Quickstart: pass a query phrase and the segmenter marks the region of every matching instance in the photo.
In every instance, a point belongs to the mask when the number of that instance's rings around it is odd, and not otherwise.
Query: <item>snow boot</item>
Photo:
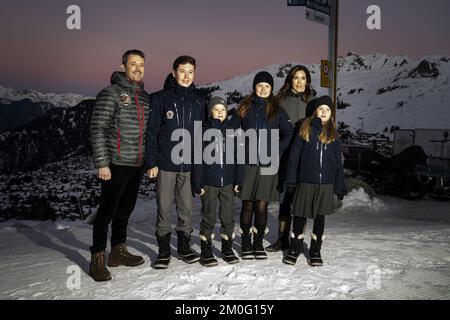
[[[217,266],[218,262],[215,258],[212,252],[212,239],[214,238],[214,234],[213,233],[209,239],[204,235],[200,235],[201,245],[200,265],[201,264],[207,267]]]
[[[320,253],[322,242],[324,238],[318,239],[318,238],[313,232],[311,235],[311,241],[309,253],[309,259],[308,261],[309,265],[314,267],[321,266],[323,265],[323,261]]]
[[[233,233],[230,238],[228,235],[221,234],[222,242],[222,247],[221,251],[222,255],[222,259],[226,262],[230,264],[234,264],[239,262],[239,258],[235,255],[232,249],[232,245],[235,234]]]
[[[167,269],[171,259],[171,255],[170,242],[171,234],[170,232],[163,236],[159,236],[156,232],[156,236],[158,244],[159,250],[157,258],[154,263],[153,267],[156,269]]]
[[[131,254],[124,243],[113,246],[111,250],[108,261],[108,267],[117,267],[121,265],[131,267],[137,266],[142,264],[145,262],[143,257],[141,256]]]
[[[299,255],[303,253],[303,242],[304,236],[305,235],[301,234],[296,237],[294,233],[292,231],[291,236],[290,247],[288,252],[284,258],[283,257],[282,262],[286,264],[295,265],[297,261]]]
[[[263,241],[265,234],[267,234],[269,230],[268,228],[264,226],[257,227],[259,228],[253,227],[254,236],[253,239],[253,252],[256,259],[267,259],[267,253],[266,253],[263,245]]]
[[[267,252],[276,252],[289,249],[289,232],[291,225],[291,217],[289,216],[281,216],[279,221],[279,235],[277,240],[272,244],[266,247]]]
[[[194,263],[200,260],[200,258],[190,247],[190,241],[191,237],[190,234],[180,231],[177,232],[178,240],[178,248],[177,250],[178,254],[178,258],[185,262],[189,264]]]
[[[103,251],[91,255],[91,258],[89,274],[94,280],[99,282],[102,281],[107,281],[112,279],[111,275],[105,264],[105,252]]]
[[[252,227],[247,225],[242,225],[240,230],[242,242],[241,247],[241,251],[242,259],[249,260],[249,259],[253,259],[255,258],[252,245]]]

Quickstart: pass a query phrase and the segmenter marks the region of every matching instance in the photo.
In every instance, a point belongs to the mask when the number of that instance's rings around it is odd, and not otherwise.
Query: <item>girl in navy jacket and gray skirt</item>
[[[321,266],[323,263],[320,252],[323,239],[325,216],[333,213],[333,195],[336,194],[341,201],[346,193],[343,170],[341,159],[341,142],[334,123],[333,103],[329,96],[323,96],[310,102],[307,107],[312,116],[305,119],[292,146],[289,157],[287,173],[287,188],[296,188],[294,197],[292,213],[293,217],[293,227],[289,251],[282,261],[288,264],[294,265],[303,249],[304,232],[307,219],[314,219],[314,223],[310,246],[308,263],[312,266]]]
[[[253,83],[253,92],[242,101],[237,110],[238,116],[242,119],[241,126],[244,132],[244,137],[251,132],[256,136],[256,141],[251,142],[250,139],[244,139],[245,151],[245,167],[244,180],[240,194],[242,205],[240,220],[242,240],[242,259],[266,259],[267,255],[263,246],[264,235],[268,232],[267,225],[267,217],[268,203],[278,201],[277,183],[278,179],[278,166],[271,161],[280,156],[290,143],[294,130],[287,114],[277,101],[273,94],[273,77],[267,72],[259,72],[255,77]],[[272,147],[272,141],[278,143],[278,148]],[[265,149],[268,154],[263,154]]]

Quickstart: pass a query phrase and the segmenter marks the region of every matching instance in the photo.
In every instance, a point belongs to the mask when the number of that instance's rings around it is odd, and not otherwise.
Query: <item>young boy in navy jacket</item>
[[[303,248],[304,231],[307,219],[314,219],[313,232],[311,236],[311,240],[308,263],[312,266],[321,266],[323,263],[320,252],[323,239],[325,216],[333,213],[333,194],[336,194],[341,201],[346,193],[341,156],[341,142],[334,123],[334,112],[332,100],[329,96],[323,96],[308,103],[307,113],[312,115],[304,120],[300,128],[299,133],[293,143],[289,156],[287,174],[287,185],[290,189],[296,187],[292,211],[293,219],[293,230],[288,254],[281,260],[285,263],[294,265]]]
[[[239,262],[232,249],[232,245],[234,237],[234,220],[232,208],[234,193],[238,193],[243,177],[243,164],[237,164],[237,156],[238,140],[236,131],[240,126],[240,118],[232,113],[228,113],[228,107],[224,99],[215,96],[208,102],[208,117],[203,126],[203,134],[211,137],[211,142],[203,142],[203,160],[201,165],[194,165],[193,172],[193,178],[194,190],[201,196],[202,206],[202,219],[200,227],[201,252],[200,263],[205,266],[214,266],[218,264],[212,253],[212,240],[214,236],[213,230],[216,223],[216,209],[219,202],[219,216],[221,221],[222,255],[223,260],[231,264]],[[234,152],[230,157],[229,152]]]

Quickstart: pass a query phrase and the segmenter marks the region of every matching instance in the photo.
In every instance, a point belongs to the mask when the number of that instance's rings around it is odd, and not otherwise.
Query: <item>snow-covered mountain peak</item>
[[[404,129],[419,128],[449,128],[450,88],[449,84],[450,70],[450,56],[434,55],[426,56],[418,60],[414,60],[404,55],[392,56],[380,53],[368,55],[360,55],[350,51],[346,56],[338,58],[338,106],[337,117],[338,121],[348,124],[351,128],[369,132],[381,132],[393,126],[397,126]],[[240,99],[251,91],[253,79],[256,73],[263,70],[268,71],[274,78],[274,91],[278,92],[291,68],[300,62],[290,62],[285,64],[276,64],[254,70],[248,73],[223,81],[212,83],[205,86],[214,89],[213,94],[226,98],[231,107],[236,106]],[[328,93],[328,89],[320,87],[320,64],[304,65],[311,71],[312,87],[321,95]]]
[[[32,89],[18,90],[0,85],[0,104],[11,104],[11,102],[20,101],[25,99],[29,99],[33,102],[46,102],[50,103],[56,107],[69,107],[74,106],[86,99],[90,99],[90,97],[85,96],[77,94],[69,93],[42,93],[38,91]]]

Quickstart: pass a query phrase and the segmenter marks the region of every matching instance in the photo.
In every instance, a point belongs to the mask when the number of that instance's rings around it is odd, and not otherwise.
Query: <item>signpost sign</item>
[[[331,62],[327,60],[321,60],[321,76],[320,81],[321,83],[321,87],[328,88],[332,87],[331,86],[330,72],[331,70]]]
[[[328,0],[310,0],[306,1],[306,3],[307,8],[309,8],[320,12],[325,14],[330,15],[331,11],[330,4],[329,6]]]
[[[306,8],[306,19],[323,24],[328,26],[330,23],[330,16],[326,14]]]
[[[307,1],[308,0],[288,0],[288,6],[305,6]]]

